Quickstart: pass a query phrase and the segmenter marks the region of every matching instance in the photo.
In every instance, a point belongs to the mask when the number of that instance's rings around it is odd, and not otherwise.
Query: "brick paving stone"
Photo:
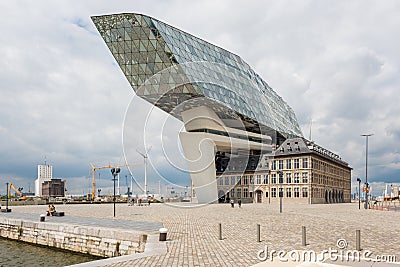
[[[395,255],[400,262],[400,212],[392,212],[372,210],[358,210],[358,203],[322,205],[283,204],[283,214],[279,214],[279,206],[275,204],[243,204],[241,208],[231,208],[229,204],[216,204],[203,206],[198,208],[176,207],[163,204],[155,204],[143,207],[118,204],[116,212],[118,217],[114,220],[133,221],[160,222],[168,229],[167,254],[147,257],[108,266],[241,266],[250,266],[260,262],[257,258],[257,252],[266,246],[270,249],[279,250],[313,250],[317,252],[331,248],[336,249],[336,242],[340,237],[347,241],[349,250],[355,249],[355,233],[357,229],[361,230],[361,245],[364,251],[368,249],[375,255]],[[70,205],[56,206],[58,210],[65,211],[67,216],[112,219],[112,205],[103,204],[99,205],[88,205]],[[13,207],[13,212],[41,214],[46,207],[42,206],[26,207]],[[307,248],[301,246],[301,226],[307,226]],[[256,241],[256,224],[261,224],[261,242]],[[222,223],[223,240],[218,240],[218,223]]]

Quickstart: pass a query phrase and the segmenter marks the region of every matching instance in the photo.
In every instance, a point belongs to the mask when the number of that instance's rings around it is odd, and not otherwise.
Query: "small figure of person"
[[[139,206],[142,206],[142,199],[140,197],[138,201],[139,202]]]
[[[231,198],[230,203],[232,208],[234,208],[234,200],[232,199]]]
[[[240,198],[238,201],[238,205],[240,209],[241,208],[241,204],[242,202]]]
[[[151,202],[149,198],[148,200],[148,206],[149,204],[149,207]]]
[[[49,208],[47,212],[47,216],[53,216],[54,212],[56,212],[55,207],[54,205],[49,205],[48,208]]]

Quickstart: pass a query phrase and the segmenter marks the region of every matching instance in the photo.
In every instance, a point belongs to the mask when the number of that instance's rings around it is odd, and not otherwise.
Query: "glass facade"
[[[271,136],[280,135],[286,138],[297,136],[301,138],[302,134],[293,111],[281,97],[257,74],[239,56],[155,19],[141,14],[112,14],[114,15],[95,16],[91,18],[115,59],[137,95],[141,97],[181,120],[179,105],[186,102],[185,109],[203,105],[210,107],[222,118],[229,122],[233,119],[239,119],[244,122],[244,126],[248,131],[265,133]]]

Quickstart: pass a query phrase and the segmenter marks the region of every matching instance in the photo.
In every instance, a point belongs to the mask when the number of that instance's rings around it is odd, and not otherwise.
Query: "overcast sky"
[[[111,54],[91,21],[89,16],[125,12],[134,12],[149,15],[228,50],[242,57],[294,110],[305,137],[309,137],[311,119],[312,123],[312,139],[322,146],[338,154],[354,168],[353,177],[365,178],[365,139],[360,134],[373,133],[369,143],[369,180],[381,186],[382,182],[400,182],[400,74],[400,1],[217,1],[213,0],[197,1],[102,1],[98,0],[88,1],[19,1],[0,1],[0,56],[0,193],[5,193],[5,182],[13,182],[17,187],[32,188],[37,175],[37,164],[47,162],[53,165],[55,177],[67,178],[69,193],[88,193],[90,185],[90,162],[97,164],[124,163],[122,136],[125,112],[134,94]],[[181,184],[189,184],[188,176],[179,176],[174,170],[164,169],[162,175]],[[143,123],[143,110],[149,105],[135,98],[137,110],[136,123]],[[105,188],[112,185],[108,170],[101,172],[99,184]],[[148,183],[156,184],[159,178],[151,170]],[[142,177],[143,165],[134,168],[134,176]],[[143,151],[143,142],[138,138],[132,145]],[[141,156],[131,154],[129,162],[142,161]],[[156,146],[149,153],[155,157],[158,150]],[[137,136],[141,136],[143,128],[137,127]],[[180,127],[178,123],[173,122],[175,129]],[[129,173],[123,170],[123,176]]]

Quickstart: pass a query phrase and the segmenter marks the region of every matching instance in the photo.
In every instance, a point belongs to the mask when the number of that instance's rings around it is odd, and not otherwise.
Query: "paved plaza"
[[[66,212],[66,216],[56,220],[68,222],[70,216],[74,218],[76,224],[80,219],[85,220],[101,221],[110,223],[109,227],[118,227],[118,221],[122,222],[123,227],[128,227],[131,220],[133,228],[139,222],[155,223],[146,231],[150,234],[155,234],[153,226],[162,225],[168,229],[167,253],[141,258],[107,266],[249,266],[261,263],[256,254],[267,246],[269,250],[313,250],[317,252],[331,248],[338,249],[337,244],[338,239],[344,239],[347,243],[345,250],[354,250],[356,245],[356,230],[361,230],[361,249],[373,252],[372,257],[379,255],[395,255],[400,261],[400,213],[374,210],[358,210],[358,204],[305,205],[295,204],[284,204],[283,213],[279,214],[279,206],[275,204],[245,204],[240,207],[231,208],[229,204],[214,204],[195,208],[170,206],[165,204],[153,204],[149,206],[129,206],[125,204],[117,204],[116,216],[113,220],[113,206],[109,204],[93,205],[88,204],[80,205],[67,205],[56,205],[57,210]],[[14,214],[29,213],[37,217],[46,210],[46,206],[21,206],[12,208]],[[302,225],[307,228],[307,247],[302,246],[301,241]],[[261,224],[261,242],[257,242],[256,224]],[[222,240],[219,240],[218,229],[218,223],[222,224]]]

